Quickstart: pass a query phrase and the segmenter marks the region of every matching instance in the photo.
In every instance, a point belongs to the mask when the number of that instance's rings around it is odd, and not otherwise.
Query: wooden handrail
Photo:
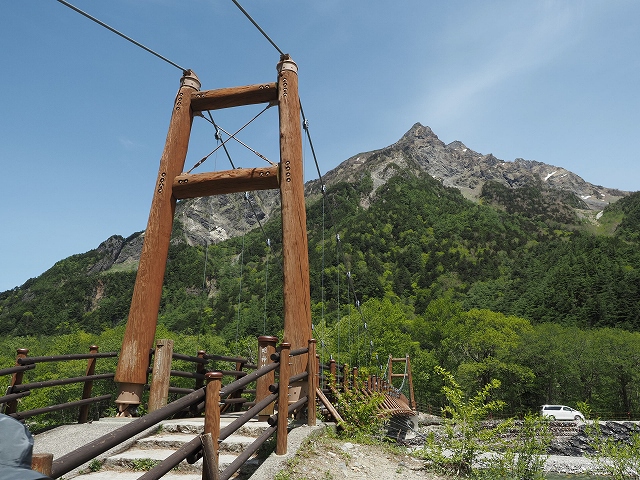
[[[6,374],[13,373],[11,384],[5,396],[0,398],[1,402],[6,404],[4,413],[19,418],[28,418],[35,415],[73,408],[80,406],[78,418],[79,423],[87,422],[90,404],[106,400],[110,395],[98,397],[91,397],[92,387],[95,380],[113,379],[114,373],[95,374],[95,363],[98,358],[113,358],[118,356],[117,352],[98,353],[97,345],[91,345],[89,354],[73,354],[49,356],[28,357],[28,349],[17,349],[16,366],[6,369],[0,370],[0,374]],[[46,407],[18,412],[18,399],[28,396],[33,389],[44,388],[66,385],[76,383],[84,383],[80,400],[52,405]],[[87,359],[87,365],[84,376],[23,383],[23,375],[25,371],[35,369],[38,363],[52,362],[74,361]]]
[[[16,412],[8,415],[19,420],[29,418],[38,415],[49,413],[56,411],[82,406],[103,401],[111,400],[112,394],[108,394],[97,397],[93,397],[86,399],[60,404],[24,411]]]
[[[104,374],[99,374],[87,376],[67,378],[65,379],[58,379],[36,382],[22,384],[14,386],[12,390],[16,392],[20,392],[40,388],[65,385],[70,384],[103,379],[109,379],[114,377],[114,373],[106,373]]]
[[[20,365],[0,370],[0,376],[13,374],[16,373],[34,369],[37,366],[34,364],[30,364],[28,365]]]
[[[51,356],[29,357],[19,358],[16,362],[20,365],[26,365],[39,363],[74,360],[80,360],[94,358],[114,358],[118,356],[118,352],[105,352],[107,353],[72,354]]]

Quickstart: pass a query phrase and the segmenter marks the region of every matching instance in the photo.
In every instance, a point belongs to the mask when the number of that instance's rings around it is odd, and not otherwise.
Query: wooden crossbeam
[[[191,105],[192,111],[197,112],[209,110],[214,110],[256,104],[277,102],[278,98],[278,92],[277,83],[266,83],[254,85],[234,87],[203,91],[193,92],[191,95]]]
[[[173,179],[172,192],[176,199],[183,199],[249,191],[275,189],[279,188],[279,165],[269,167],[259,168],[242,168],[231,170],[193,174],[182,173]]]

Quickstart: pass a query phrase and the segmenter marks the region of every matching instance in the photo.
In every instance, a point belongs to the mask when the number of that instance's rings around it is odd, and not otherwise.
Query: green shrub
[[[335,394],[337,402],[337,409],[342,417],[343,421],[339,423],[340,432],[340,436],[358,440],[362,440],[367,437],[377,436],[382,433],[388,415],[381,408],[384,401],[384,394],[377,392],[368,392],[365,394],[362,387],[364,383],[358,378],[353,387],[340,391],[336,390]]]
[[[588,453],[584,456],[593,460],[599,470],[614,480],[636,480],[640,479],[640,431],[636,430],[632,431],[628,439],[622,439],[607,435],[603,433],[600,422],[597,419],[585,426],[585,432],[590,436],[589,445],[593,450],[593,453]]]
[[[511,426],[512,422],[508,420],[488,426],[485,421],[490,413],[497,411],[503,407],[503,402],[498,400],[490,400],[491,393],[500,386],[500,382],[494,379],[486,385],[471,398],[466,398],[463,389],[455,380],[451,373],[440,367],[435,367],[436,372],[446,381],[442,391],[448,403],[442,408],[444,431],[441,438],[437,438],[433,432],[427,437],[422,453],[429,466],[446,473],[458,476],[469,476],[473,474],[481,453],[500,451],[500,435]]]
[[[544,480],[544,466],[548,456],[547,451],[552,437],[549,427],[548,421],[537,415],[529,414],[524,417],[523,425],[515,432],[515,438],[504,444],[505,448],[498,454],[492,455],[484,463],[483,468],[476,470],[474,477],[479,479],[494,480]]]

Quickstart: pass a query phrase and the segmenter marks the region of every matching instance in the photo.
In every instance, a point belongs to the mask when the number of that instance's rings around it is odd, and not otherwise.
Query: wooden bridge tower
[[[294,349],[306,347],[311,336],[311,322],[309,272],[302,152],[302,139],[298,85],[297,64],[287,55],[282,55],[277,67],[277,82],[205,91],[200,91],[201,83],[192,71],[184,72],[174,105],[164,150],[161,158],[127,323],[115,378],[119,386],[117,402],[120,415],[127,415],[130,406],[139,404],[147,377],[150,350],[153,346],[176,203],[180,199],[267,189],[280,189],[281,201],[283,251],[284,339]],[[262,103],[277,104],[279,110],[280,164],[271,167],[242,169],[196,174],[183,174],[193,117],[203,111],[227,108]],[[304,370],[307,360],[306,355],[294,357],[296,371]]]

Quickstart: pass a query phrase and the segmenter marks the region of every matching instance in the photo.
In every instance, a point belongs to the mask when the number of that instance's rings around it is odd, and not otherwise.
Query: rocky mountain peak
[[[487,181],[494,181],[510,188],[519,188],[529,185],[539,185],[543,188],[557,189],[574,194],[584,202],[589,209],[600,210],[610,202],[624,196],[626,192],[591,184],[568,170],[541,162],[518,158],[514,161],[505,161],[496,157],[492,154],[481,154],[469,148],[463,143],[457,140],[445,145],[429,127],[416,122],[394,145],[378,150],[359,154],[348,159],[324,177],[327,184],[339,181],[353,182],[365,174],[370,174],[374,182],[374,189],[381,185],[398,169],[424,172],[439,180],[446,186],[458,188],[469,198],[479,198],[482,187]]]
[[[447,144],[441,141],[430,127],[415,123],[396,143],[384,148],[354,155],[323,176],[324,183],[329,186],[340,182],[359,183],[364,176],[371,176],[373,189],[368,198],[362,198],[362,205],[366,208],[378,188],[399,172],[426,173],[442,182],[445,186],[458,188],[467,198],[478,199],[485,183],[492,181],[513,189],[533,185],[575,194],[588,209],[601,211],[608,203],[628,194],[621,191],[591,184],[566,169],[535,161],[518,158],[513,161],[504,161],[491,154],[481,154],[469,148],[462,142],[457,140]],[[249,201],[241,194],[225,195],[187,200],[178,203],[176,211],[176,221],[181,231],[178,237],[190,244],[210,244],[239,235],[257,226],[259,222],[265,222],[280,209],[280,200],[277,191],[261,191],[249,193],[250,210],[247,206]],[[118,254],[109,256],[109,263],[129,263],[141,247],[143,236],[139,234],[121,244],[121,239],[112,238],[101,247]],[[307,183],[305,187],[306,195],[311,198],[321,196],[321,184],[319,179]],[[106,264],[95,267],[102,270],[110,266]]]

